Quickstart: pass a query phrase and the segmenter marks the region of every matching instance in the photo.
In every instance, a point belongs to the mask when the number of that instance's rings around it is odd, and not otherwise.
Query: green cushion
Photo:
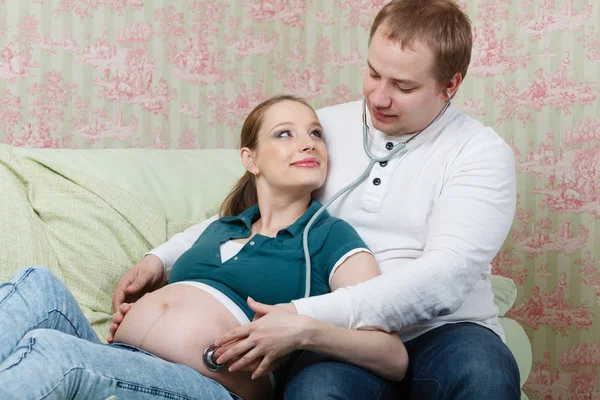
[[[244,171],[238,151],[233,149],[199,150],[106,149],[94,150],[43,149],[14,148],[14,154],[31,157],[46,163],[55,164],[93,176],[120,187],[165,213],[167,221],[181,225],[181,221],[195,221],[204,219],[214,211]]]
[[[515,357],[519,368],[520,376],[520,386],[522,387],[526,381],[532,368],[532,351],[529,339],[525,331],[515,320],[505,317],[500,317],[499,321],[505,332],[506,342],[507,345]]]
[[[99,336],[104,340],[108,328],[112,295],[119,277],[140,259],[144,253],[164,242],[174,233],[182,230],[214,213],[222,200],[243,172],[237,150],[171,151],[133,150],[68,150],[18,149],[0,145],[0,245],[0,281],[5,280],[19,269],[29,265],[44,265],[62,279],[74,295]]]
[[[492,286],[492,290],[494,294],[494,302],[499,310],[499,316],[504,316],[509,309],[513,306],[517,295],[517,288],[512,279],[496,275],[491,275],[490,279]]]
[[[117,281],[146,251],[166,241],[167,225],[164,213],[108,181],[101,180],[73,169],[49,162],[14,155],[9,147],[0,145],[0,174],[3,178],[2,197],[6,207],[0,207],[0,219],[2,226],[0,237],[0,281],[4,281],[17,270],[30,265],[44,265],[60,277],[75,296],[83,311],[101,338],[105,338],[111,314],[111,299]]]

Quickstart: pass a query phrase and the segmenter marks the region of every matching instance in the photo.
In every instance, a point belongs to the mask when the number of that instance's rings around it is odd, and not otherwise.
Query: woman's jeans
[[[399,383],[389,382],[361,368],[331,359],[315,353],[303,352],[289,367],[285,389],[285,400],[319,399],[370,400],[396,399],[435,400],[471,400],[475,399],[498,400],[520,400],[519,371],[515,359],[508,348],[495,333],[484,327],[471,323],[459,323],[441,326],[405,343],[409,356],[409,367],[405,379]]]
[[[101,342],[80,309],[75,299],[61,281],[45,268],[30,267],[20,271],[7,282],[0,285],[0,399],[72,399],[76,398],[95,399],[236,399],[223,386],[186,366],[169,362],[131,346],[123,345],[106,345]]]

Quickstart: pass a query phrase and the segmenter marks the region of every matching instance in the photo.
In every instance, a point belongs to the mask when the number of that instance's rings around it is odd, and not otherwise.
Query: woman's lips
[[[320,166],[316,158],[305,158],[307,159],[300,160],[296,162],[292,163],[293,166],[300,167],[312,168]]]

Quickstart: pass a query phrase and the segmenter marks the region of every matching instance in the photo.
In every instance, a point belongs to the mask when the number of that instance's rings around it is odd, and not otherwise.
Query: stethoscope
[[[303,231],[303,248],[306,268],[305,273],[305,298],[310,296],[311,282],[311,264],[310,255],[308,247],[308,233],[311,226],[321,213],[338,198],[343,194],[359,185],[370,173],[375,164],[381,162],[387,162],[406,148],[408,143],[413,140],[438,120],[444,114],[451,104],[452,96],[448,90],[444,89],[447,99],[444,105],[433,120],[423,129],[415,133],[409,138],[396,146],[387,155],[379,157],[374,155],[371,151],[370,146],[370,131],[367,120],[367,109],[364,95],[362,99],[362,120],[363,142],[363,148],[370,161],[363,173],[354,181],[340,190],[322,205],[319,209],[308,222]],[[214,352],[219,348],[213,344],[206,348],[203,354],[203,361],[206,368],[214,372],[220,371],[225,365],[216,363],[213,359]]]

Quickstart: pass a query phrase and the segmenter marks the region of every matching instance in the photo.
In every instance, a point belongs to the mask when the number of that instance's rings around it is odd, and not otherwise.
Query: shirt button
[[[219,254],[216,254],[216,258],[219,258]]]
[[[237,256],[233,258],[235,259],[233,260],[236,260],[237,262],[238,258]]]
[[[244,220],[247,218],[243,217],[241,219],[242,221],[246,221]]]
[[[380,178],[376,178],[373,180],[373,184],[376,186],[380,185],[381,184],[381,180]]]
[[[383,167],[387,166],[388,162],[389,161],[383,161],[379,163],[381,167]]]
[[[386,149],[388,150],[392,150],[394,148],[394,144],[391,142],[387,142],[386,145]]]
[[[253,242],[252,240],[250,243],[251,246],[254,246],[255,244],[254,240]]]

